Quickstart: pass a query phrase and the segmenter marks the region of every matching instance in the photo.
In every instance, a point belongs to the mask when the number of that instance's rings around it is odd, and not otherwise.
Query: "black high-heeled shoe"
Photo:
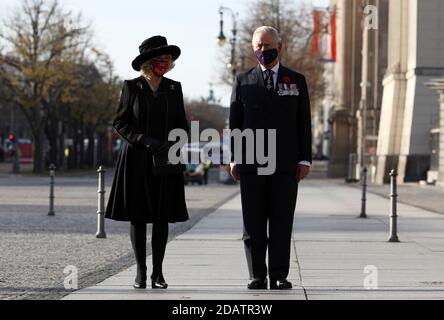
[[[168,286],[168,284],[166,283],[164,278],[163,275],[159,275],[157,276],[151,276],[152,289],[166,289]]]
[[[133,285],[134,288],[137,289],[146,289],[146,281],[141,281],[139,282],[135,282]]]
[[[136,289],[145,289],[147,285],[146,283],[147,277],[146,272],[146,268],[141,268],[141,270],[138,270],[137,273],[133,287]]]

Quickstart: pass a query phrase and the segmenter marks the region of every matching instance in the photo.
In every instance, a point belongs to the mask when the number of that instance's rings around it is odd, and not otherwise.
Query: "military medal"
[[[295,96],[299,96],[300,93],[296,84],[290,84],[290,94]]]
[[[278,83],[277,85],[278,91],[278,95],[281,96],[283,95],[283,87],[282,83]]]

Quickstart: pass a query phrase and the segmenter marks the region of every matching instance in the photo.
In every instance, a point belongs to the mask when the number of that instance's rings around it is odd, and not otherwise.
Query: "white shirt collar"
[[[278,74],[278,71],[280,66],[280,62],[278,60],[278,62],[271,70],[275,73],[273,74]],[[267,70],[263,65],[259,64],[263,73],[264,72]]]

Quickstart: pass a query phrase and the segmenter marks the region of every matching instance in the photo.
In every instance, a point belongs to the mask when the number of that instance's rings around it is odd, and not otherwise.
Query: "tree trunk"
[[[97,164],[95,162],[94,164],[95,140],[94,130],[88,129],[87,131],[88,147],[86,153],[86,163],[87,167],[93,167]]]
[[[64,126],[62,122],[61,121],[59,125],[58,142],[58,160],[60,168],[64,168],[67,166],[65,162],[65,152],[64,154],[65,148],[65,133]]]
[[[57,123],[54,118],[50,118],[48,122],[45,127],[45,131],[47,139],[49,143],[49,162],[53,164],[57,167],[61,166],[60,165],[57,158],[57,152],[58,148],[57,147]]]
[[[84,140],[84,136],[83,129],[82,131],[79,135],[78,144],[79,142],[79,157],[80,155],[79,164],[79,168],[83,169],[85,166],[85,155]]]
[[[73,137],[72,156],[72,168],[76,169],[79,168],[79,135],[78,131],[79,131],[78,125],[76,122],[73,127]]]
[[[98,134],[97,156],[97,166],[103,165],[104,166],[108,166],[111,164],[112,160],[112,150],[110,150],[108,140],[108,136],[107,131],[103,131]]]
[[[45,162],[44,149],[44,132],[43,130],[39,130],[37,131],[33,131],[34,145],[33,158],[34,156],[33,162],[33,173],[43,173],[44,171]]]

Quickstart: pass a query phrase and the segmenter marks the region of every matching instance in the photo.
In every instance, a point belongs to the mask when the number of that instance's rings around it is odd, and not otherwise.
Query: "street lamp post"
[[[361,207],[361,211],[360,218],[367,218],[366,211],[366,199],[367,179],[368,169],[366,165],[366,154],[367,124],[367,91],[371,84],[369,81],[361,83],[361,87],[363,90],[363,96],[361,102],[361,140],[360,161],[361,175],[360,177],[362,190]]]
[[[231,46],[231,56],[230,63],[227,64],[227,66],[231,71],[234,81],[237,72],[236,65],[236,54],[237,28],[237,14],[231,9],[227,7],[220,6],[219,10],[220,18],[220,31],[219,35],[217,39],[218,43],[221,47],[225,44],[226,38],[223,32],[223,26],[224,22],[223,17],[224,12],[228,12],[231,14],[233,26],[232,30],[232,36],[229,41]]]

